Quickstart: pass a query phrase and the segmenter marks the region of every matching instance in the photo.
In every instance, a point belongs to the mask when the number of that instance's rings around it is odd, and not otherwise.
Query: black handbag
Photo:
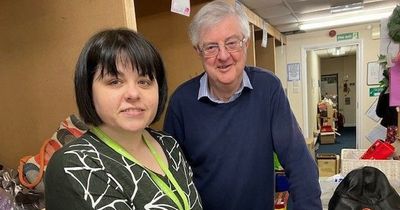
[[[400,196],[390,184],[385,174],[378,169],[370,166],[366,166],[361,168],[355,169],[348,173],[338,186],[329,202],[328,209],[331,210],[363,210],[367,209],[374,210],[400,210]]]

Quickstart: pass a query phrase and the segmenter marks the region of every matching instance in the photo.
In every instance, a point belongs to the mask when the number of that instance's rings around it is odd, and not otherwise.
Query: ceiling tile
[[[382,12],[392,11],[400,0],[363,0],[364,8],[360,11],[352,12],[338,14],[331,14],[330,10],[330,6],[358,2],[361,0],[238,0],[241,2],[273,26],[277,28],[279,31],[284,32],[297,31],[299,24],[305,21],[312,21],[327,20],[330,18],[335,20],[341,16],[351,16],[357,14],[371,14],[372,10]],[[383,7],[387,9],[379,9]]]
[[[257,9],[255,9],[256,13],[265,18],[270,19],[268,18],[279,17],[285,15],[291,14],[290,10],[285,6],[283,4],[272,7],[264,7]]]
[[[282,0],[241,0],[239,1],[248,7],[248,8],[252,10],[257,9],[264,7],[272,7],[277,5],[282,4]]]

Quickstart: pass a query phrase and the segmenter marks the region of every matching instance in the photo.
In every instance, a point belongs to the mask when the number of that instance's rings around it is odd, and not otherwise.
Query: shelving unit
[[[336,118],[336,111],[333,106],[333,103],[328,100],[322,100],[318,105],[318,111],[319,127],[319,131],[320,143],[323,144],[333,144],[335,143],[336,135],[336,128],[335,124]]]
[[[193,49],[187,36],[187,29],[192,17],[208,0],[191,0],[191,18],[170,12],[170,1],[160,1],[126,0],[116,1],[100,0],[96,1],[84,0],[73,0],[69,1],[55,0],[50,2],[35,2],[1,1],[0,6],[6,12],[0,13],[0,24],[8,30],[1,34],[0,44],[4,50],[0,52],[4,71],[0,71],[0,83],[5,87],[0,94],[1,98],[5,99],[2,106],[5,111],[0,113],[2,121],[0,125],[3,152],[0,155],[0,162],[10,168],[16,168],[19,159],[23,156],[36,153],[45,139],[52,133],[61,120],[72,114],[77,113],[73,88],[73,77],[75,64],[83,45],[91,35],[100,30],[107,28],[125,27],[136,30],[150,40],[160,52],[166,67],[169,93],[172,93],[179,84],[201,73],[203,69],[198,56]],[[252,35],[248,50],[248,65],[261,65],[274,71],[276,67],[274,53],[276,44],[286,43],[286,37],[268,24],[250,10],[242,5],[249,17]],[[259,48],[258,34],[264,28],[268,33],[268,48]],[[163,117],[153,127],[157,129],[162,128]],[[233,0],[225,0],[232,4],[238,4]]]

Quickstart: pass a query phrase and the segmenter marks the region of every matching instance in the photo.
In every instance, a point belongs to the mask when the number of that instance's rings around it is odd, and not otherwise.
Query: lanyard
[[[187,198],[184,192],[181,188],[172,174],[169,170],[167,166],[163,161],[154,148],[146,139],[142,134],[142,139],[145,143],[156,160],[162,170],[175,188],[176,189],[184,204],[184,209],[181,203],[177,197],[166,183],[152,171],[145,167],[121,146],[113,140],[105,133],[98,127],[92,127],[91,130],[94,134],[115,151],[125,157],[144,168],[150,175],[152,179],[171,200],[177,205],[180,210],[188,210],[190,209]]]

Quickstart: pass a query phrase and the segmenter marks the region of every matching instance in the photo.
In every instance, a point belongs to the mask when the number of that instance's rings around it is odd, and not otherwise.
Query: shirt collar
[[[208,76],[206,72],[204,74],[200,79],[200,85],[198,95],[198,100],[199,100],[204,97],[206,97],[210,99],[212,101],[216,103],[228,103],[233,101],[239,97],[245,87],[251,89],[253,89],[249,78],[246,72],[247,71],[243,71],[243,76],[240,88],[234,93],[230,99],[226,102],[219,100],[214,97],[209,90],[208,82]]]

